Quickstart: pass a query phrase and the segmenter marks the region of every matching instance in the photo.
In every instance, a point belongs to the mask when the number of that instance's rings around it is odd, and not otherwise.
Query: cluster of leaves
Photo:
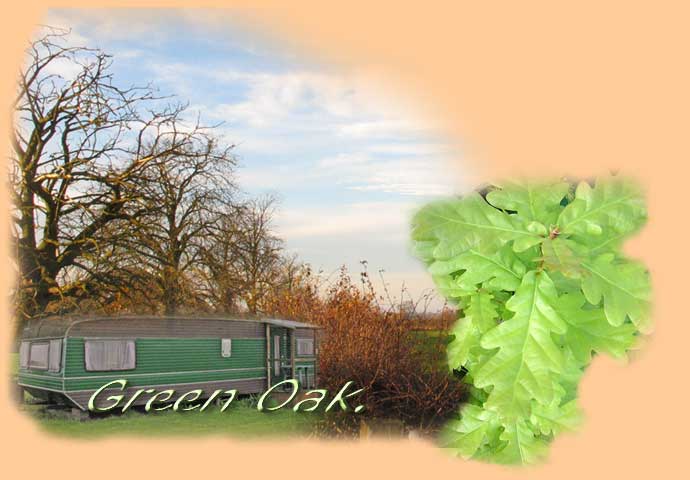
[[[544,458],[550,440],[561,431],[576,427],[581,417],[576,398],[579,379],[595,352],[623,358],[640,333],[647,330],[650,306],[650,278],[644,266],[621,255],[620,248],[624,239],[640,229],[647,217],[643,196],[636,184],[614,176],[591,182],[505,183],[465,197],[432,203],[420,210],[413,220],[413,238],[416,253],[427,265],[439,290],[464,312],[451,331],[455,336],[448,349],[449,368],[466,370],[468,383],[472,385],[470,402],[461,409],[459,417],[448,424],[442,442],[462,457],[501,463],[535,463]]]

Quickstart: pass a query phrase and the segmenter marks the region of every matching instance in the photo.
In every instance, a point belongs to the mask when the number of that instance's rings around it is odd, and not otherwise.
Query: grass
[[[260,412],[246,402],[241,402],[231,406],[223,413],[217,408],[205,411],[175,412],[170,410],[146,413],[132,410],[120,415],[112,415],[81,421],[69,418],[57,418],[53,415],[45,413],[44,408],[37,405],[24,405],[24,409],[37,420],[41,428],[50,433],[67,437],[89,439],[113,436],[135,436],[139,437],[172,436],[194,436],[211,435],[241,438],[304,437],[311,433],[318,416],[310,413],[297,413],[287,409],[270,412]]]
[[[225,412],[220,412],[219,408],[210,408],[204,412],[174,412],[170,410],[145,413],[135,410],[130,410],[124,414],[115,414],[82,421],[69,418],[60,418],[47,413],[43,406],[32,404],[30,395],[25,394],[29,403],[22,405],[22,410],[34,418],[45,431],[53,434],[75,438],[91,439],[112,436],[174,436],[211,435],[241,438],[304,437],[313,433],[315,423],[320,417],[318,413],[294,412],[289,407],[271,412],[260,412],[246,400],[235,400]],[[11,354],[11,373],[16,374],[18,370],[18,354]]]

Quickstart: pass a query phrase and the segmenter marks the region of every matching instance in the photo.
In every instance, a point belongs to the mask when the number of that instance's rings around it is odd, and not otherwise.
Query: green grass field
[[[27,403],[19,408],[36,420],[43,429],[53,434],[86,439],[113,436],[180,436],[211,435],[241,438],[304,437],[313,433],[315,423],[320,417],[319,413],[293,412],[289,407],[272,412],[260,412],[247,401],[238,399],[224,412],[220,412],[218,408],[210,408],[204,412],[174,412],[170,410],[145,413],[134,410],[119,415],[115,414],[82,421],[69,418],[61,418],[45,413],[44,406],[33,404],[30,395],[25,394]],[[12,354],[11,363],[12,373],[16,373],[18,366],[18,354]]]
[[[202,412],[174,412],[170,410],[146,413],[131,410],[124,414],[107,416],[81,421],[69,418],[58,418],[45,412],[42,406],[28,404],[21,407],[38,422],[41,428],[51,433],[68,437],[88,439],[110,436],[194,436],[207,435],[224,436],[247,439],[256,438],[310,436],[318,416],[311,413],[296,413],[289,409],[267,412],[260,412],[245,402],[241,402],[228,408],[225,412],[215,409]]]

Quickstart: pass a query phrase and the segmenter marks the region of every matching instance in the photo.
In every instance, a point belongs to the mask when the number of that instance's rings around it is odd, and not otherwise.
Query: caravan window
[[[49,350],[49,361],[48,370],[51,372],[59,372],[61,369],[62,345],[62,339],[55,339],[50,341]]]
[[[106,371],[127,370],[134,369],[136,365],[135,340],[86,340],[84,344],[85,352],[85,366],[87,371]]]
[[[314,356],[314,344],[313,339],[297,339],[297,356]]]
[[[29,368],[43,370],[47,370],[48,366],[49,354],[49,342],[33,342],[30,347],[29,362]]]
[[[221,340],[221,355],[226,358],[231,356],[232,350],[232,340],[230,339],[225,338]]]
[[[30,343],[30,342],[26,341],[22,341],[20,345],[19,353],[20,361],[20,368],[27,369],[29,368]]]

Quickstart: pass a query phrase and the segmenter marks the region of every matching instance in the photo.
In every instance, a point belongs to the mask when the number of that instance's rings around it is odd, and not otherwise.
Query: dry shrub
[[[377,296],[365,270],[361,275],[361,281],[358,286],[342,268],[337,279],[330,287],[323,290],[308,270],[288,289],[275,293],[266,312],[275,316],[309,322],[324,327],[320,353],[319,376],[320,387],[336,393],[347,381],[354,381],[356,386],[364,389],[357,401],[365,405],[365,412],[359,415],[335,415],[333,427],[341,433],[354,429],[361,415],[371,418],[393,418],[401,420],[410,428],[432,430],[457,409],[464,392],[463,384],[449,373],[445,363],[446,332],[455,314],[448,310],[433,314],[418,312],[419,302],[387,302],[388,306],[382,306],[382,298]]]

